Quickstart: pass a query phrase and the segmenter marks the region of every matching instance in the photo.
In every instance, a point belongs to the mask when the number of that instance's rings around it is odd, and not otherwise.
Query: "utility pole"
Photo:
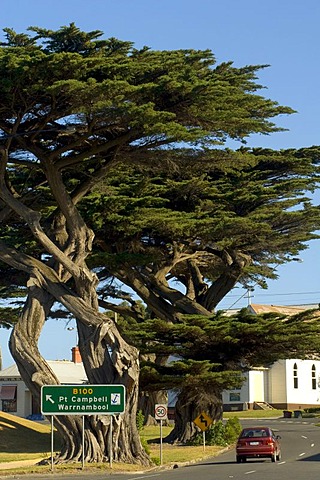
[[[246,306],[250,306],[251,304],[252,295],[250,294],[255,290],[251,287],[250,286],[247,290],[247,295],[248,305]]]

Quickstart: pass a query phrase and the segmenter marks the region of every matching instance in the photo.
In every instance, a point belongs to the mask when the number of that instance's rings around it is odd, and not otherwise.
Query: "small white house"
[[[298,410],[310,407],[320,407],[320,361],[315,360],[287,359],[276,362],[269,368],[251,370],[245,374],[246,380],[241,389],[231,390],[227,390],[223,392],[223,402],[225,411],[259,408],[259,404],[268,404],[277,409],[292,410]]]
[[[223,392],[223,403],[225,411],[259,408],[259,404],[268,404],[275,408],[287,410],[298,410],[310,407],[320,407],[320,360],[285,359],[276,362],[268,368],[257,368],[245,373],[246,380],[241,389],[231,390],[227,390]],[[248,308],[254,313],[258,314],[268,312],[273,312],[282,313],[286,315],[293,315],[313,306],[282,307],[278,306],[256,305],[250,305]]]
[[[0,371],[0,410],[21,417],[26,417],[40,414],[40,406],[34,400],[31,393],[23,381],[15,364]],[[82,384],[87,383],[87,378],[78,347],[72,348],[72,361],[64,360],[46,361],[59,380],[61,384]]]

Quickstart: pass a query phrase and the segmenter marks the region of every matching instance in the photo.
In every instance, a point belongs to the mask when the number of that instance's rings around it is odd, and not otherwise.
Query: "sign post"
[[[82,419],[82,469],[84,469],[84,464],[85,462],[84,457],[84,453],[85,435],[85,417],[83,414]]]
[[[51,416],[51,471],[53,471],[53,458],[54,442],[54,437],[53,420],[53,416]]]
[[[160,420],[160,465],[162,465],[163,461],[162,437],[163,439],[162,430],[163,423],[162,425],[163,420],[166,420],[167,418],[168,405],[166,404],[156,404],[155,407],[155,418],[156,420]]]

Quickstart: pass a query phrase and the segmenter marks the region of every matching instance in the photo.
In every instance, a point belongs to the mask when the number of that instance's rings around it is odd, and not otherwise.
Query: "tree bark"
[[[44,292],[42,289],[33,284],[32,279],[29,283],[29,294],[18,322],[13,329],[9,342],[10,350],[15,361],[22,378],[31,392],[36,402],[40,405],[41,386],[45,385],[56,385],[60,382],[41,355],[38,349],[38,340],[48,312],[53,302],[52,297]],[[55,461],[81,460],[82,456],[82,446],[81,437],[82,423],[78,417],[64,416],[56,416],[54,420],[55,425],[61,437],[62,443],[61,451]],[[88,446],[94,442],[90,434],[86,431],[86,451],[91,453],[91,456],[86,455],[87,461],[92,460],[92,451],[95,455],[97,460],[102,460],[99,445],[95,442],[92,449]]]
[[[150,459],[142,447],[136,421],[139,387],[139,351],[125,342],[115,328],[113,322],[109,325],[102,325],[93,327],[85,325],[78,318],[79,345],[90,384],[123,384],[126,388],[126,408],[123,414],[114,416],[112,444],[113,445],[112,458],[116,461],[120,461],[128,463],[139,463],[145,465],[150,465]],[[109,437],[110,419],[101,417],[90,417],[91,426],[97,431],[102,433],[99,437],[99,442],[106,442]],[[108,451],[108,444],[103,450]]]
[[[196,425],[194,421],[201,413],[205,413],[207,415],[215,422],[221,420],[223,411],[222,404],[222,393],[217,389],[203,390],[199,389],[195,390],[185,387],[180,391],[175,408],[175,424],[174,428],[164,440],[166,443],[180,443],[185,444],[201,430]]]
[[[84,326],[78,321],[80,329],[80,349],[84,354],[87,350],[88,358],[85,362],[89,383],[111,384],[120,383],[126,386],[126,408],[125,413],[114,417],[113,427],[112,448],[111,453],[109,446],[110,417],[95,416],[87,417],[85,423],[85,434],[84,457],[86,462],[101,462],[109,460],[111,454],[114,461],[119,461],[130,463],[150,464],[150,459],[142,447],[136,424],[139,372],[138,351],[124,342],[116,330],[110,336],[109,340],[103,332],[105,326],[99,317],[97,326]],[[37,281],[33,279],[29,282],[29,294],[21,316],[12,333],[10,340],[10,349],[23,379],[37,402],[40,403],[41,386],[59,384],[58,380],[38,350],[38,340],[45,320],[53,302],[52,295],[37,285]],[[79,416],[59,416],[54,417],[54,422],[62,438],[62,446],[60,454],[55,458],[55,462],[81,461],[82,457],[82,423]],[[113,323],[109,321],[106,330],[112,329]],[[109,353],[110,344],[113,351],[113,358]]]
[[[138,405],[138,409],[142,411],[144,416],[144,425],[148,426],[149,425],[157,425],[157,421],[155,418],[155,404],[168,404],[168,396],[167,391],[158,391],[156,392],[141,392],[140,395]]]

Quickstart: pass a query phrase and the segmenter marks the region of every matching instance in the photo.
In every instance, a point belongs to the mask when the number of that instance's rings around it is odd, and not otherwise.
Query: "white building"
[[[0,371],[0,410],[22,417],[27,417],[40,414],[40,406],[34,400],[31,393],[23,381],[15,364]],[[87,382],[87,378],[81,358],[78,347],[72,349],[72,361],[64,360],[46,361],[59,380],[61,384],[82,384]]]
[[[298,410],[309,407],[320,407],[320,360],[287,359],[278,361],[268,368],[257,368],[245,373],[246,380],[241,389],[232,390],[228,390],[223,393],[223,402],[225,411],[259,408],[259,404],[268,404],[275,408],[287,410]],[[308,308],[315,308],[315,306],[301,306],[289,307],[258,305],[249,305],[249,309],[256,314],[271,312],[282,313],[286,315],[291,315],[299,313]]]
[[[320,361],[311,360],[289,359],[276,361],[270,368],[264,369],[257,369],[249,371],[245,375],[247,379],[241,388],[236,390],[228,390],[223,393],[223,402],[225,411],[259,408],[259,404],[268,404],[277,409],[290,410],[298,410],[310,407],[320,407]]]

